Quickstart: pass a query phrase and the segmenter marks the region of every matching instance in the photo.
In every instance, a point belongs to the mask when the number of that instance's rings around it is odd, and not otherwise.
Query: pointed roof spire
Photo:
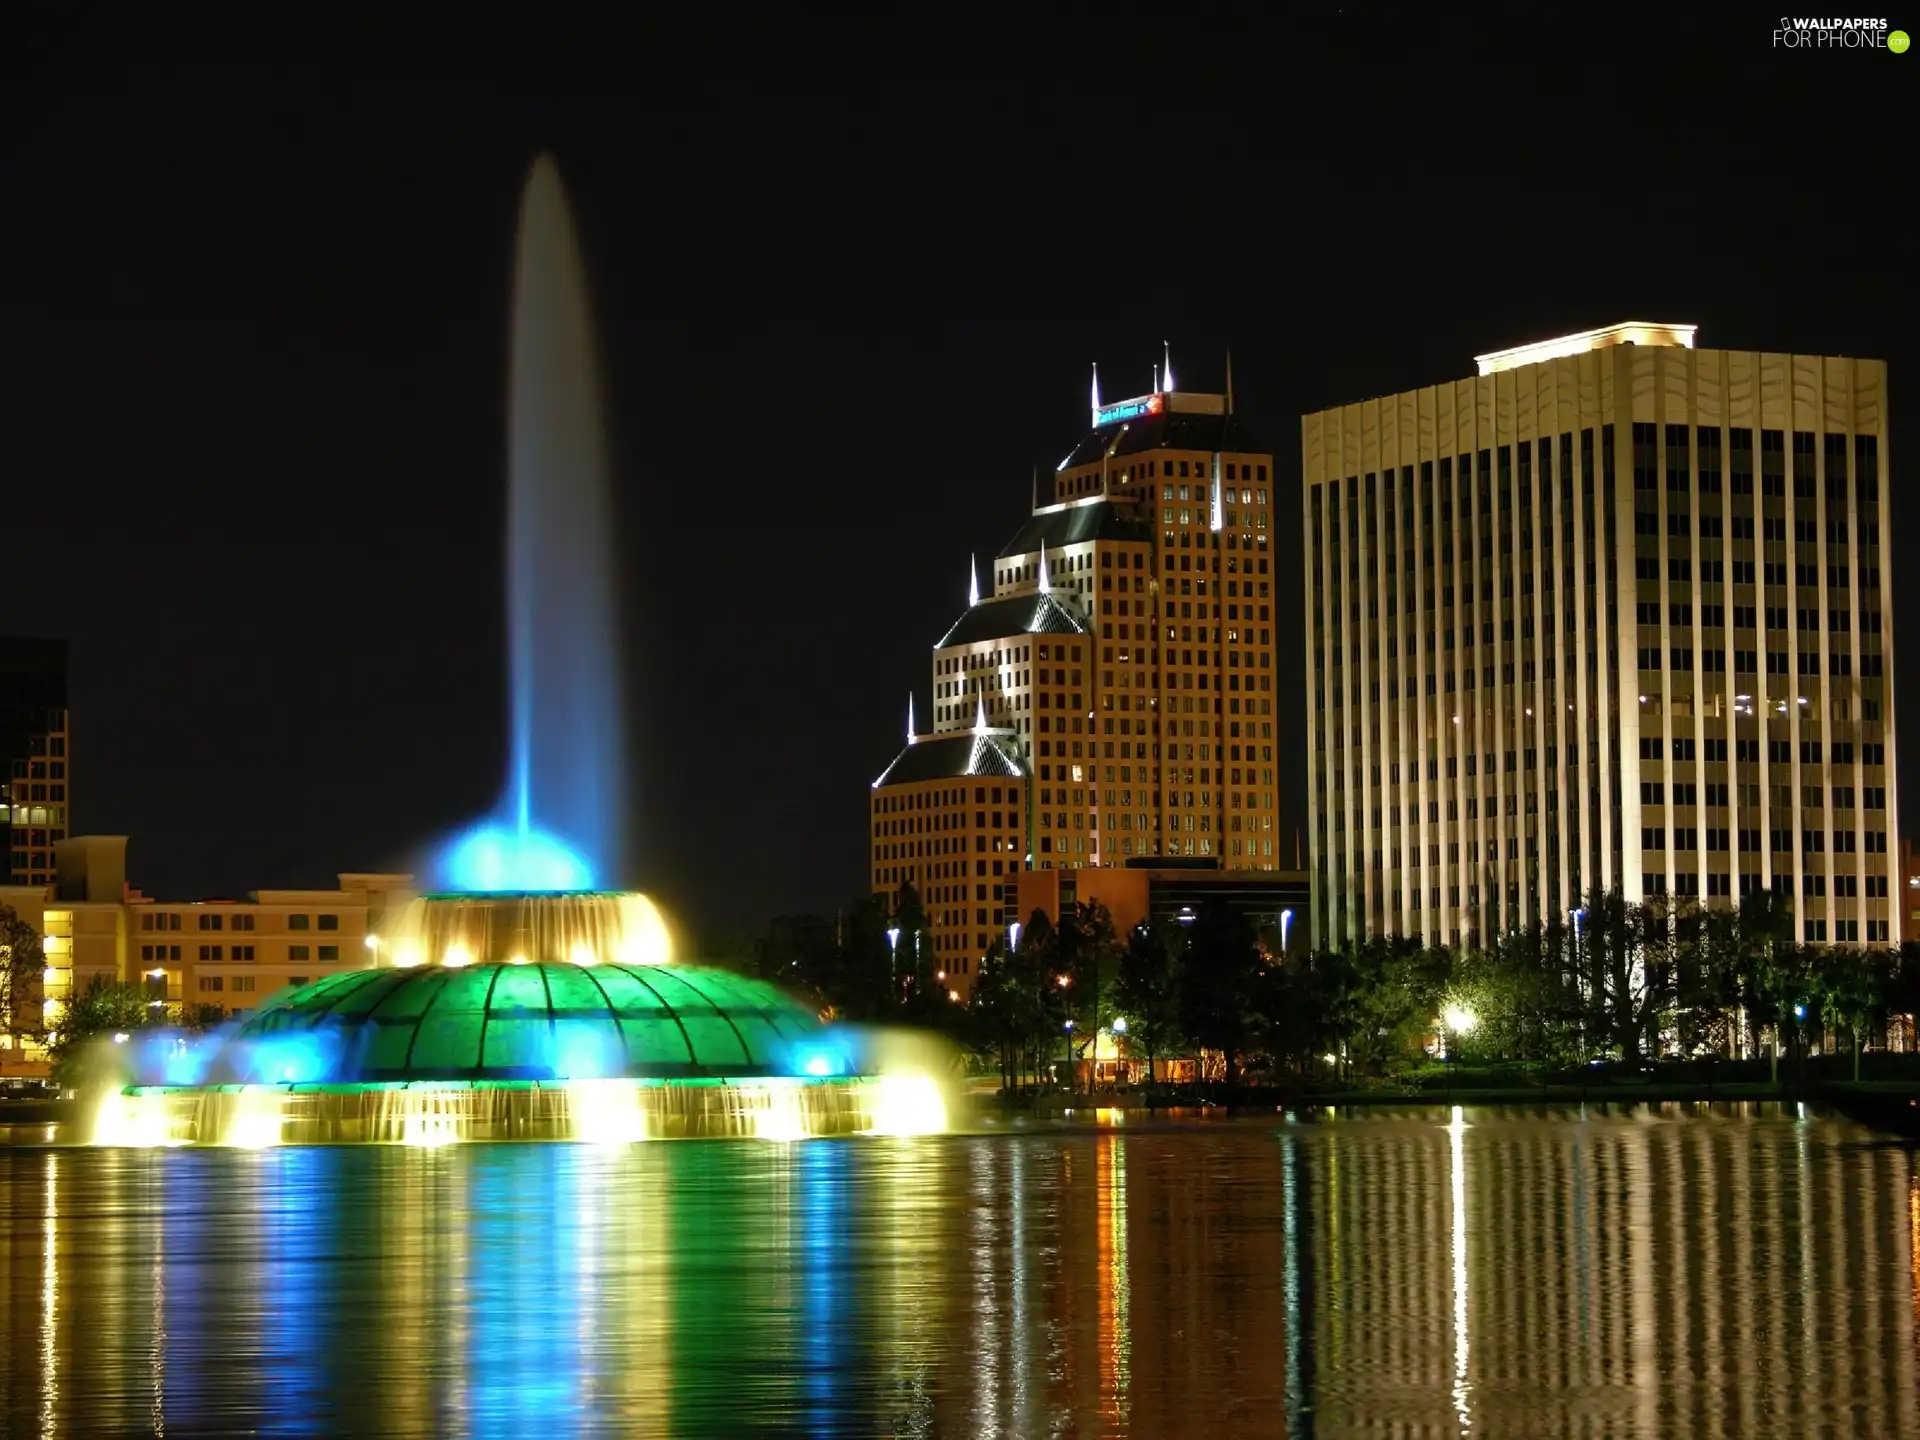
[[[1226,355],[1226,382],[1225,389],[1227,414],[1232,415],[1234,406],[1234,391],[1231,352],[1229,348]]]
[[[909,744],[914,744],[916,737],[916,727],[914,711],[914,698],[913,693],[910,689],[909,695],[907,729],[907,739]]]
[[[976,715],[975,728],[977,732],[983,732],[988,728],[984,703],[984,689],[976,692]]]
[[[1091,400],[1093,423],[1097,426],[1100,407],[1100,398],[1098,382],[1098,371],[1097,362],[1093,362],[1092,369]]]
[[[1047,558],[1047,548],[1043,539],[1040,549],[1038,579],[1038,587],[1041,592],[1046,592],[1051,588]]]
[[[970,555],[970,578],[968,603],[970,608],[980,605],[980,590],[977,565],[977,556]]]
[[[1160,367],[1156,364],[1153,368],[1152,390],[1148,392],[1157,394],[1161,392],[1160,376]]]
[[[1163,340],[1163,349],[1165,360],[1162,372],[1162,380],[1165,392],[1172,392],[1176,389],[1173,377],[1170,354],[1170,343]]]

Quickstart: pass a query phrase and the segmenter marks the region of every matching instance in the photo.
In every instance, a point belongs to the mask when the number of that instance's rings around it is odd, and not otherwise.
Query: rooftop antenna
[[[1230,348],[1226,356],[1226,409],[1229,416],[1234,412],[1234,392],[1231,353]]]
[[[1050,588],[1050,581],[1047,560],[1046,544],[1043,539],[1040,549],[1038,579],[1038,587],[1041,592],[1047,592]]]
[[[1032,488],[1032,509],[1037,512],[1040,507],[1038,496],[1038,468],[1036,463],[1033,467],[1031,484]]]
[[[916,742],[916,728],[914,712],[914,698],[911,689],[909,695],[907,730],[907,740],[910,745]]]
[[[976,692],[976,699],[977,703],[975,727],[976,732],[985,732],[987,728],[987,722],[984,704],[984,690],[982,689]]]
[[[1099,418],[1100,404],[1100,397],[1098,383],[1098,373],[1097,362],[1093,362],[1092,369],[1091,400],[1092,414],[1092,423],[1097,427]]]
[[[1160,367],[1156,364],[1153,368],[1152,390],[1149,392],[1157,394],[1161,392],[1160,376]]]
[[[977,556],[970,555],[969,608],[976,607],[980,604],[980,593],[977,564]]]
[[[1175,386],[1170,356],[1170,343],[1163,340],[1163,350],[1165,359],[1162,378],[1165,391],[1169,393],[1175,391]]]

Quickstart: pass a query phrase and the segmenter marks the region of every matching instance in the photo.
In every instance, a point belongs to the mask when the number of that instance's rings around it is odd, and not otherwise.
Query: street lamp
[[[1288,951],[1288,938],[1293,911],[1289,909],[1283,909],[1279,915],[1283,955]]]
[[[1017,951],[1019,947],[1020,936],[1023,928],[1018,921],[1011,923],[1008,927],[1010,951]]]
[[[898,975],[897,954],[897,946],[901,931],[898,926],[888,928],[885,932],[890,944],[890,954],[891,970],[890,983],[897,982]]]
[[[1452,1092],[1455,1042],[1459,1037],[1468,1033],[1477,1025],[1477,1017],[1474,1012],[1458,1003],[1445,1006],[1441,1016],[1443,1028],[1442,1038],[1447,1066],[1449,1096]]]
[[[1075,1021],[1069,1017],[1064,1023],[1065,1045],[1064,1066],[1064,1080],[1067,1089],[1071,1092],[1074,1084],[1073,1069],[1072,1036]]]

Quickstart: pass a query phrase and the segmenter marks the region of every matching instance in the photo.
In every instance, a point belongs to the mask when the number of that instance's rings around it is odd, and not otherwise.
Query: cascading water
[[[622,882],[624,861],[622,732],[609,481],[601,396],[585,272],[561,179],[551,157],[540,157],[522,190],[512,308],[508,433],[507,590],[510,663],[510,745],[508,775],[499,809],[450,843],[436,866],[444,889],[474,892],[583,890]]]

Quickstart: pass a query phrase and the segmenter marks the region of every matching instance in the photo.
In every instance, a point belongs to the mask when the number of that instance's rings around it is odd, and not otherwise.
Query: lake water
[[[926,1140],[661,1143],[609,1150],[569,1146],[128,1151],[0,1147],[0,1433],[10,1437],[121,1435],[682,1435],[1859,1436],[1920,1434],[1920,1178],[1912,1152],[1844,1122],[1772,1107],[1739,1112],[1674,1106],[1622,1111],[1436,1110],[1289,1124],[1284,1118],[1012,1131]]]

